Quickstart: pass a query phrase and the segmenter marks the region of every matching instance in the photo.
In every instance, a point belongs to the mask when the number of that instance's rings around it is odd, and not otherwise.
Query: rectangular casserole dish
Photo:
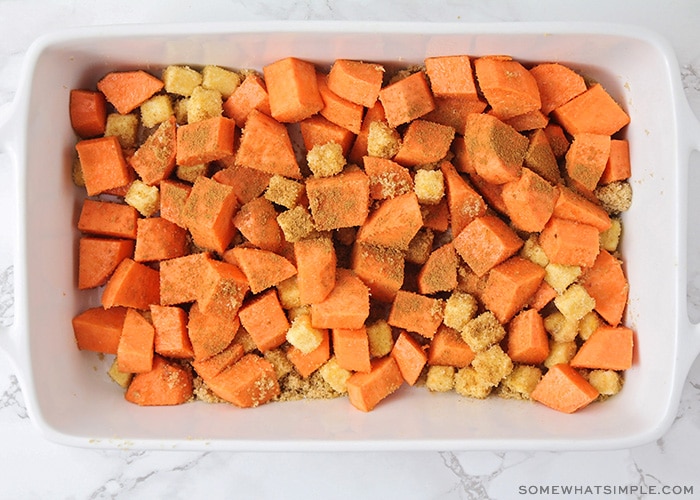
[[[76,446],[164,449],[261,450],[299,450],[596,449],[629,447],[658,439],[675,417],[683,382],[700,348],[700,330],[687,316],[687,180],[690,151],[700,149],[700,129],[685,100],[674,55],[667,44],[653,33],[625,26],[573,24],[494,24],[316,23],[283,22],[258,24],[145,25],[91,28],[47,35],[30,48],[16,99],[0,118],[0,146],[15,169],[17,210],[15,242],[15,323],[0,333],[0,344],[15,364],[32,421],[49,440]],[[85,308],[99,304],[99,293],[78,292],[76,285],[77,239],[75,224],[82,200],[70,177],[75,140],[68,116],[69,89],[91,86],[108,71],[144,68],[158,72],[165,64],[215,64],[237,68],[259,68],[289,54],[325,66],[338,57],[374,61],[394,67],[421,64],[426,56],[507,54],[525,63],[559,61],[602,83],[632,116],[626,134],[631,146],[633,206],[624,216],[623,254],[630,285],[630,297],[625,322],[636,331],[635,361],[620,395],[572,415],[561,414],[534,403],[491,398],[485,401],[468,400],[453,394],[434,394],[405,386],[369,414],[357,411],[345,399],[268,404],[253,410],[201,403],[164,408],[142,408],[125,402],[121,391],[105,374],[111,360],[76,350],[70,319]]]

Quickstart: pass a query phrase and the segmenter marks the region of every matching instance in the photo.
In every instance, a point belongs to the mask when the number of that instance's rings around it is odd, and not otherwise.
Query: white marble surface
[[[552,498],[594,498],[607,486],[637,486],[631,493],[616,498],[652,498],[664,488],[693,488],[694,495],[680,495],[682,499],[700,496],[699,454],[700,444],[700,362],[696,361],[684,386],[676,421],[664,437],[653,443],[632,449],[600,452],[527,452],[303,453],[264,453],[182,452],[76,449],[46,442],[29,420],[18,381],[5,356],[0,354],[0,499],[35,498],[300,498],[311,495],[315,498],[527,498],[530,485],[567,485],[580,487],[580,496],[553,489]],[[357,0],[353,1],[317,0],[199,1],[179,0],[98,2],[91,0],[0,1],[0,106],[11,101],[17,88],[19,71],[27,48],[36,37],[55,28],[125,23],[235,20],[322,19],[415,20],[436,22],[561,21],[603,21],[639,24],[657,31],[669,39],[679,58],[685,90],[695,113],[700,117],[700,4],[695,0],[627,1],[605,0],[570,2],[560,0],[480,1]],[[12,323],[12,247],[5,234],[0,241],[0,325]],[[14,196],[11,182],[0,183],[0,213],[8,213]],[[692,314],[700,319],[700,275],[691,276]],[[12,178],[9,163],[0,151],[0,179]],[[700,262],[700,248],[695,244],[692,256]],[[699,183],[696,176],[691,188],[697,196]],[[697,171],[700,161],[693,160],[692,167]],[[698,223],[697,213],[690,218]]]

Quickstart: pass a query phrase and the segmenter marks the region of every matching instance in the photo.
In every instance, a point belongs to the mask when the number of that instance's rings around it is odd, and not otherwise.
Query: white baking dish
[[[668,428],[676,413],[683,382],[700,349],[700,328],[687,318],[687,175],[690,152],[700,148],[700,130],[682,92],[676,58],[665,42],[652,33],[629,27],[567,24],[472,24],[310,23],[286,22],[259,24],[151,25],[104,27],[53,34],[39,40],[30,48],[17,97],[0,127],[0,146],[15,167],[18,216],[15,253],[15,323],[0,333],[0,345],[14,361],[32,421],[49,440],[78,446],[180,449],[281,450],[436,449],[592,449],[628,447],[656,439]],[[355,410],[346,399],[269,404],[253,410],[199,403],[167,408],[140,408],[124,401],[121,390],[109,380],[105,370],[111,360],[76,350],[70,320],[78,312],[99,303],[99,295],[76,291],[76,216],[80,205],[79,192],[71,183],[70,171],[75,139],[67,116],[69,89],[92,86],[108,70],[161,67],[173,63],[256,68],[290,54],[325,66],[339,56],[403,66],[422,62],[429,55],[466,54],[508,54],[524,62],[560,61],[601,82],[626,108],[632,119],[627,131],[633,166],[634,204],[624,217],[623,249],[630,286],[630,298],[626,321],[637,331],[634,367],[627,372],[625,388],[618,396],[573,415],[560,414],[538,404],[493,398],[483,402],[405,387],[368,414]]]

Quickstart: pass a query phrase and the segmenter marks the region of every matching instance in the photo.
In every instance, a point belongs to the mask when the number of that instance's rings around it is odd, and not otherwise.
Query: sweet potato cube
[[[127,373],[139,373],[151,371],[153,363],[155,331],[153,325],[139,312],[134,309],[128,308],[125,317],[117,351],[117,359],[119,371]]]
[[[346,100],[368,108],[372,107],[376,102],[382,85],[384,74],[384,68],[379,64],[343,59],[336,59],[333,64],[328,75],[327,83],[330,90]]]
[[[550,367],[530,395],[532,399],[556,410],[566,413],[572,413],[588,405],[598,397],[599,393],[585,378],[572,367],[566,364],[560,363]]]
[[[490,183],[499,184],[514,180],[519,177],[522,165],[529,143],[528,139],[513,128],[495,117],[488,114],[479,114],[473,113],[467,116],[464,134],[464,141],[466,156],[470,158],[470,164],[478,175]]]
[[[246,354],[244,346],[235,339],[231,344],[222,351],[215,355],[204,359],[192,360],[190,362],[197,374],[206,382],[222,372],[237,362]]]
[[[81,237],[79,243],[78,270],[78,288],[82,290],[97,287],[105,284],[111,275],[124,258],[133,258],[135,245],[133,240],[90,237]]]
[[[137,222],[139,215],[137,210],[129,205],[89,199],[85,199],[82,206],[77,226],[79,230],[85,233],[122,238],[136,239]]]
[[[373,298],[380,301],[388,303],[392,302],[397,292],[404,283],[404,268],[405,264],[403,253],[398,249],[365,244],[358,242],[353,247],[351,255],[351,268],[368,287]]]
[[[476,100],[478,97],[474,76],[469,56],[463,55],[456,55],[454,56],[446,56],[430,57],[425,59],[426,72],[429,79],[431,88],[434,95],[438,97],[460,97]]]
[[[270,287],[274,286],[291,277],[298,273],[294,265],[284,257],[275,253],[265,250],[255,248],[235,247],[223,257],[230,262],[232,258],[238,267],[242,270],[247,279],[252,293],[256,294]]]
[[[340,174],[331,177],[321,178],[315,177],[307,179],[306,186],[307,194],[312,215],[316,229],[321,231],[362,225],[367,218],[369,206],[369,180],[366,174],[358,168],[348,168]]]
[[[184,206],[181,215],[182,219],[196,244],[201,247],[221,253],[225,251],[234,235],[235,229],[233,225],[232,218],[239,207],[235,192],[231,187],[201,175],[195,182]]]
[[[261,249],[275,252],[281,247],[283,240],[283,233],[277,221],[277,212],[271,202],[263,197],[258,197],[244,204],[235,215],[233,219],[233,224],[249,242]]]
[[[495,115],[502,119],[508,119],[532,111],[540,109],[541,101],[536,80],[530,72],[518,61],[494,57],[482,57],[474,60],[474,70],[478,81],[479,87]]]
[[[258,75],[254,73],[248,73],[243,81],[223,103],[223,114],[228,117],[234,120],[238,127],[243,128],[247,120],[248,116],[253,110],[257,110],[271,116],[269,98],[264,80]]]
[[[312,325],[316,328],[338,328],[357,329],[362,327],[369,314],[369,289],[353,271],[339,267],[336,272],[336,282],[335,286],[328,296],[322,301],[311,305],[311,313]]]
[[[369,372],[371,368],[370,357],[369,339],[365,326],[357,329],[352,329],[336,328],[332,329],[332,341],[334,354],[339,366],[349,371],[362,372]]]
[[[208,258],[201,262],[199,278],[196,285],[190,284],[196,288],[196,299],[203,312],[209,313],[213,304],[214,307],[218,303],[226,307],[228,314],[235,314],[241,306],[245,296],[250,289],[247,277],[238,267],[229,263]]]
[[[539,243],[551,263],[567,265],[575,265],[587,267],[592,266],[599,252],[599,230],[593,226],[553,216],[539,235]]]
[[[330,342],[330,336],[327,329],[321,330],[322,337],[321,342],[316,348],[309,352],[305,353],[296,347],[292,345],[286,352],[287,357],[292,363],[302,377],[307,378],[314,372],[326,363],[330,358],[331,353]]]
[[[369,373],[359,372],[354,373],[347,381],[347,389],[350,402],[354,407],[362,411],[368,412],[375,408],[377,404],[394,392],[402,385],[404,380],[402,375],[394,358],[390,356],[376,359],[371,362],[371,370]]]
[[[610,136],[598,134],[582,133],[575,135],[570,147],[566,154],[566,170],[570,179],[590,192],[595,189],[606,167],[610,154],[610,149],[611,141]]]
[[[90,138],[103,135],[105,131],[107,115],[106,108],[106,101],[104,95],[100,92],[90,90],[74,89],[70,91],[69,104],[69,112],[72,128],[80,138]]]
[[[418,281],[418,291],[422,294],[427,295],[439,292],[450,291],[456,288],[457,284],[457,277],[458,257],[453,244],[450,242],[438,248],[432,252],[428,259],[419,272],[417,277]]]
[[[595,309],[611,326],[617,326],[621,321],[628,299],[629,285],[620,261],[608,252],[602,248],[593,265],[585,270],[580,282],[588,293],[595,301]]]
[[[530,73],[534,78],[537,84],[541,101],[541,110],[545,115],[549,113],[587,90],[585,81],[583,77],[565,65],[557,63],[543,63],[537,65],[530,69]]]
[[[169,358],[191,358],[194,354],[193,349],[187,331],[187,313],[182,307],[168,306],[161,306],[153,303],[150,308],[151,316],[155,332],[154,345],[154,349],[156,353]]]
[[[75,338],[78,349],[108,354],[116,354],[118,347],[127,308],[123,307],[114,307],[107,309],[100,307],[94,307],[81,312],[72,319],[72,324]]]
[[[143,406],[160,406],[175,405],[184,403],[192,397],[193,389],[193,382],[191,373],[177,363],[169,361],[156,354],[153,359],[152,369],[147,372],[135,374],[125,394],[125,400]]]
[[[632,329],[622,326],[615,326],[603,325],[596,330],[584,343],[570,362],[571,366],[575,368],[603,369],[612,370],[626,370],[631,368],[633,359],[634,333]]]
[[[161,123],[158,127],[135,152],[129,159],[129,163],[146,184],[154,185],[169,177],[175,167],[176,153],[177,130],[174,115],[167,120]]]
[[[553,216],[594,226],[602,233],[611,227],[612,222],[607,212],[598,204],[577,193],[565,186],[558,186],[559,194],[554,207]]]
[[[123,306],[141,310],[147,310],[151,304],[158,304],[160,299],[159,284],[159,271],[126,257],[117,267],[104,288],[101,300],[103,307],[108,308],[116,306]]]
[[[164,219],[169,221],[177,225],[182,228],[185,228],[185,223],[182,219],[182,213],[189,195],[193,187],[188,184],[174,180],[167,179],[160,182],[160,216]]]
[[[600,184],[606,184],[617,181],[626,180],[630,178],[631,172],[629,145],[628,141],[623,139],[612,139],[610,147],[610,154],[604,171],[599,181]]]
[[[199,291],[197,285],[205,273],[207,262],[210,258],[207,253],[194,253],[188,255],[160,262],[160,299],[158,303],[163,306],[181,304],[192,302],[198,299],[199,295]]]
[[[443,319],[443,312],[444,306],[440,300],[404,290],[399,290],[394,300],[387,320],[390,325],[413,332],[418,333],[427,338],[432,338],[435,334]]]
[[[235,123],[230,119],[220,116],[216,116],[177,127],[177,134],[176,163],[182,166],[191,166],[218,160],[234,154],[234,143]]]
[[[512,229],[496,216],[490,215],[485,215],[475,219],[464,228],[454,240],[455,249],[477,276],[483,276],[493,267],[515,254],[522,247],[523,242]]]
[[[104,76],[97,84],[98,90],[104,94],[106,98],[116,109],[122,115],[128,114],[164,87],[164,82],[142,70],[136,70],[134,71],[123,71],[111,72]]]
[[[299,293],[299,298],[302,304],[310,304],[323,301],[330,293],[335,286],[337,258],[331,237],[307,238],[294,243],[294,252],[297,268],[297,282]]]
[[[422,216],[416,194],[413,191],[384,201],[379,207],[370,214],[366,221],[360,228],[357,234],[357,242],[404,250],[407,249],[410,242],[422,226]]]
[[[436,162],[445,157],[449,149],[455,134],[455,130],[449,126],[425,120],[416,119],[409,124],[404,133],[398,153],[394,156],[393,160],[401,165],[412,166]]]
[[[82,140],[75,145],[79,159],[88,196],[96,195],[115,188],[119,188],[128,184],[131,180],[128,167],[118,139],[115,135]]]
[[[555,205],[559,195],[558,189],[536,173],[528,168],[523,168],[521,175],[518,179],[504,184],[501,194],[512,224],[517,228],[526,232],[540,232],[553,214]]]
[[[232,187],[240,204],[245,204],[262,195],[270,182],[273,175],[263,171],[234,164],[235,165],[229,165],[215,173],[212,178],[218,182]]]
[[[556,156],[544,129],[538,129],[531,134],[529,138],[529,144],[524,159],[524,166],[530,169],[553,184],[557,184],[561,182],[561,176]]]
[[[449,327],[441,326],[431,341],[427,354],[427,364],[434,366],[450,366],[460,368],[467,366],[471,363],[474,358],[474,353],[467,343],[461,337],[457,331]]]
[[[510,358],[516,363],[521,363],[533,365],[539,365],[549,356],[549,343],[542,316],[534,309],[525,309],[514,317],[508,326],[507,341],[507,351]]]
[[[186,255],[188,250],[187,237],[187,233],[185,229],[161,217],[151,217],[139,219],[137,225],[137,235],[135,248],[134,259],[139,262],[157,261],[170,259],[180,257]]]
[[[331,90],[326,83],[327,76],[322,73],[317,73],[317,80],[318,91],[322,98],[324,105],[319,114],[331,122],[344,128],[356,134],[360,133],[364,111],[364,106],[350,101],[343,98]]]
[[[488,309],[492,311],[501,323],[506,323],[527,304],[539,287],[545,276],[544,268],[522,257],[514,256],[493,268],[489,273],[485,289],[481,298]]]
[[[335,143],[340,145],[342,150],[343,156],[347,156],[354,142],[355,134],[349,130],[328,120],[320,115],[315,115],[300,122],[300,130],[305,149],[309,151],[316,146],[331,143]]]
[[[272,117],[281,122],[297,122],[309,117],[322,109],[324,104],[317,86],[316,71],[314,64],[294,57],[288,57],[276,61],[263,67],[264,78],[267,89]]]
[[[235,158],[236,164],[272,174],[277,174],[298,180],[302,177],[287,129],[284,125],[273,118],[257,110],[253,110],[248,117]]]
[[[403,330],[399,335],[391,351],[391,355],[395,360],[404,379],[411,386],[415,385],[427,361],[427,355],[421,345],[411,335]]]
[[[239,361],[207,381],[209,388],[219,397],[239,407],[246,408],[256,407],[271,400],[281,392],[274,367],[268,360],[254,354],[246,354]]]
[[[433,110],[435,106],[432,94],[424,72],[420,71],[384,87],[379,92],[379,99],[383,106],[387,122],[392,128],[402,124],[407,123],[428,113]]]
[[[223,304],[210,304],[210,312],[203,312],[196,301],[190,308],[187,325],[188,334],[193,350],[195,360],[202,360],[218,354],[228,347],[235,337],[241,324],[237,314],[238,310],[232,311]]]
[[[286,334],[290,325],[279,301],[276,291],[272,288],[244,305],[239,312],[239,317],[242,325],[250,334],[259,350],[263,352],[279,347],[286,339]]]
[[[449,211],[451,227],[454,235],[458,234],[471,222],[477,217],[484,215],[486,213],[487,207],[481,195],[470,185],[468,181],[459,174],[451,163],[446,160],[440,163],[440,169],[443,174],[447,192],[447,200]]]
[[[407,193],[413,190],[413,180],[409,171],[407,168],[389,159],[369,156],[363,158],[364,169],[369,178],[371,199],[378,200],[390,198]]]
[[[629,116],[600,84],[596,83],[580,94],[552,111],[552,115],[564,128],[570,134],[574,136],[583,133],[590,133],[611,136],[628,124],[630,120]]]

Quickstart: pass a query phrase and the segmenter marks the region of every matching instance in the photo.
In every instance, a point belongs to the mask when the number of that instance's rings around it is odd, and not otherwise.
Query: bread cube
[[[563,293],[554,299],[554,303],[558,310],[562,312],[566,318],[572,321],[577,321],[593,310],[595,306],[595,300],[591,297],[583,286],[579,284],[573,284],[566,289]]]
[[[587,377],[588,382],[603,396],[609,396],[617,394],[622,389],[623,383],[623,378],[620,373],[613,370],[592,370]]]
[[[548,263],[545,267],[545,281],[560,294],[564,292],[568,286],[575,282],[582,273],[582,270],[580,266],[559,264],[555,263]]]
[[[606,211],[611,214],[618,214],[629,209],[632,199],[632,189],[629,181],[616,181],[597,187],[594,192],[596,196]]]
[[[270,179],[266,190],[264,196],[267,200],[286,208],[291,209],[297,206],[303,195],[304,191],[304,185],[298,182],[280,175],[273,175]]]
[[[215,117],[221,116],[223,111],[222,104],[222,95],[218,90],[210,89],[205,89],[202,85],[194,88],[188,101],[187,110],[187,122],[192,123]]]
[[[511,359],[502,349],[499,345],[494,345],[483,351],[477,352],[471,364],[484,382],[494,386],[498,385],[513,369],[513,364]]]
[[[160,207],[160,193],[157,186],[150,186],[137,179],[131,183],[124,198],[126,203],[136,209],[139,213],[145,217],[149,217],[156,213]]]
[[[287,357],[283,349],[278,348],[268,350],[263,353],[263,357],[272,364],[278,380],[283,378],[294,371],[294,365]]]
[[[480,399],[485,399],[491,392],[494,386],[485,381],[475,369],[472,365],[460,369],[456,372],[454,380],[454,387],[456,392],[462,396]]]
[[[322,330],[313,327],[311,323],[311,318],[310,314],[303,314],[294,318],[286,335],[286,340],[292,345],[298,349],[304,354],[308,354],[317,348],[323,340],[323,334]]]
[[[117,359],[115,358],[108,371],[108,374],[113,381],[123,388],[127,388],[129,385],[133,377],[132,373],[123,372],[119,370],[118,365]]]
[[[467,343],[474,353],[486,350],[493,345],[501,341],[506,336],[506,330],[491,311],[485,311],[468,322],[460,332],[463,340]]]
[[[468,293],[459,291],[454,291],[446,301],[444,312],[443,321],[445,325],[458,331],[462,331],[466,326],[475,316],[478,309],[478,301],[474,296]]]
[[[319,372],[324,381],[335,391],[342,394],[347,393],[347,379],[351,376],[352,372],[341,367],[338,363],[336,358],[332,357],[319,368]]]
[[[346,163],[346,160],[343,154],[343,150],[341,145],[334,142],[327,142],[329,143],[315,145],[311,150],[309,150],[306,157],[309,168],[316,177],[329,177],[341,173]]]
[[[82,169],[82,166],[78,157],[75,157],[72,163],[72,179],[74,184],[78,187],[86,187]]]
[[[257,345],[250,334],[245,328],[241,326],[238,330],[234,338],[234,342],[242,345],[245,353],[249,353],[253,351],[257,350]]]
[[[170,65],[165,68],[162,74],[162,79],[164,84],[164,88],[167,93],[185,96],[190,96],[195,88],[201,85],[203,78],[201,73],[187,66],[175,65]]]
[[[551,338],[558,342],[569,342],[575,339],[579,331],[579,320],[571,320],[559,311],[555,311],[545,317],[543,321],[545,330],[547,331]]]
[[[611,226],[606,230],[600,233],[599,239],[601,247],[609,252],[613,252],[616,251],[619,244],[622,228],[621,220],[618,218],[611,218]]]
[[[543,267],[547,266],[549,263],[549,259],[539,244],[536,235],[530,235],[525,241],[520,251],[520,256],[529,260]]]
[[[276,285],[278,298],[283,309],[288,310],[302,306],[298,287],[297,276],[295,275]]]
[[[289,321],[291,322],[297,317],[303,315],[310,315],[310,305],[306,304],[300,306],[291,308],[287,310],[287,316]]]
[[[441,170],[433,170],[421,169],[416,172],[414,179],[414,190],[420,203],[432,205],[439,203],[445,194],[445,187],[443,174]]]
[[[366,329],[369,340],[370,357],[381,357],[390,353],[394,345],[393,335],[391,326],[384,320],[379,320],[369,325],[368,325]]]
[[[210,166],[208,163],[201,163],[203,164],[189,165],[190,166],[177,165],[175,170],[175,174],[178,179],[191,183],[194,183],[198,177],[202,176],[206,176],[209,174]]]
[[[134,113],[122,115],[117,113],[111,113],[107,115],[104,136],[116,136],[122,148],[127,149],[134,148],[137,144],[137,139],[139,124],[138,116]]]
[[[448,392],[454,389],[455,383],[455,377],[456,369],[451,366],[434,365],[428,367],[427,376],[425,385],[430,391],[437,392]]]
[[[160,94],[152,97],[143,103],[140,107],[141,121],[144,127],[148,128],[152,128],[169,119],[174,113],[174,111],[170,97],[164,94]]]
[[[213,65],[207,65],[202,70],[202,88],[216,90],[222,95],[223,99],[228,98],[236,89],[241,84],[242,79],[239,73],[225,69],[221,67]]]
[[[542,373],[541,369],[535,366],[525,365],[516,365],[510,374],[504,378],[499,387],[498,392],[498,396],[508,399],[516,399],[529,400],[531,393],[542,377]]]
[[[189,98],[183,98],[175,101],[173,105],[173,109],[176,119],[177,125],[182,125],[187,124],[188,112],[188,108]]]
[[[421,228],[412,239],[409,243],[405,256],[405,261],[421,265],[426,262],[431,253],[434,239],[434,234],[431,229]]]
[[[584,316],[578,323],[578,334],[580,338],[584,341],[588,339],[592,334],[592,333],[605,323],[600,316],[594,311],[592,311]]]
[[[550,343],[550,352],[543,364],[548,368],[557,364],[562,363],[568,364],[575,354],[577,350],[577,346],[575,341],[563,342],[559,342],[552,340]]]
[[[399,151],[401,144],[400,134],[394,129],[382,121],[375,121],[370,124],[367,139],[367,151],[369,156],[384,158],[393,158]]]
[[[309,236],[315,230],[311,214],[302,206],[300,205],[281,213],[277,217],[277,221],[285,237],[286,241],[293,243]]]

